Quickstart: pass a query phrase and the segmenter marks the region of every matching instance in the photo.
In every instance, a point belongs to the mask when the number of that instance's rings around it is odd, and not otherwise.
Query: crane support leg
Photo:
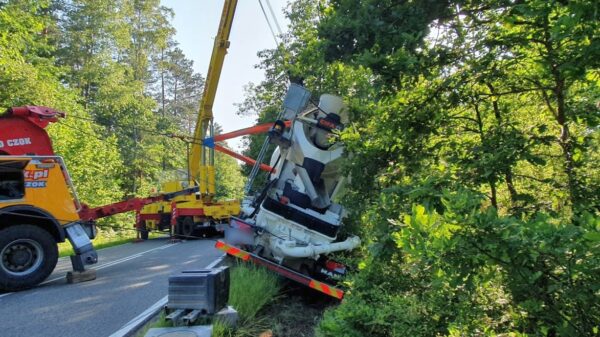
[[[94,230],[90,226],[90,233],[87,233],[81,223],[75,223],[65,228],[66,230],[66,235],[74,250],[74,255],[70,256],[73,269],[73,271],[67,273],[67,283],[75,283],[93,280],[96,278],[96,271],[92,269],[85,270],[85,265],[97,264],[98,256],[89,237],[93,237]]]

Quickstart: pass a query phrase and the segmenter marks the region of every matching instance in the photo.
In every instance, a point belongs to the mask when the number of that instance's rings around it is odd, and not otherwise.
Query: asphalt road
[[[92,267],[97,270],[97,280],[76,284],[66,284],[65,273],[71,269],[69,258],[61,258],[55,270],[46,282],[33,289],[15,293],[0,293],[0,337],[104,337],[109,336],[168,294],[168,275],[185,270],[195,270],[205,267],[223,254],[214,248],[214,240],[195,240],[171,244],[165,239],[154,239],[145,242],[127,244],[98,251],[99,263]]]

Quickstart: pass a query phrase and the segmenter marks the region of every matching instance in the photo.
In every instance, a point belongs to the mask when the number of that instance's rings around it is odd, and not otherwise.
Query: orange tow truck
[[[50,123],[57,121],[66,114],[45,107],[28,106],[11,108],[0,117],[0,291],[13,291],[31,288],[46,279],[55,268],[58,257],[57,243],[69,240],[75,253],[71,258],[74,271],[67,274],[67,279],[75,282],[95,279],[94,270],[86,270],[84,266],[96,263],[98,259],[91,241],[96,235],[94,220],[122,212],[137,211],[148,204],[172,199],[181,195],[197,193],[198,189],[194,188],[146,198],[136,198],[95,208],[90,208],[80,202],[66,166],[62,158],[54,153],[50,139],[44,128]]]

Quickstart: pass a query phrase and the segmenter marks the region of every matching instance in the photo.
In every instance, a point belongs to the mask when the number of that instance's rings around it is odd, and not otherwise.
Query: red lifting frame
[[[110,204],[103,206],[92,208],[90,208],[85,204],[79,212],[80,219],[86,221],[91,221],[117,214],[132,211],[139,211],[146,205],[164,200],[163,196],[154,196],[156,197],[139,198],[135,198]]]
[[[216,142],[247,135],[258,134],[267,132],[273,127],[274,123],[266,123],[234,131],[222,134],[217,135],[213,137],[214,141]],[[285,121],[285,126],[290,127],[292,121]]]
[[[231,150],[227,148],[214,143],[238,137],[248,135],[258,134],[267,132],[273,127],[274,123],[266,123],[238,130],[227,133],[217,135],[212,138],[212,142],[215,150],[223,153],[233,157],[250,165],[255,165],[256,161],[250,157],[242,155]],[[275,172],[275,169],[270,166],[266,164],[260,164],[260,169],[267,172]],[[285,126],[290,127],[292,121],[285,121]]]
[[[143,198],[134,198],[102,206],[91,208],[86,205],[82,205],[82,209],[78,213],[82,221],[91,221],[117,214],[132,211],[139,211],[146,205],[161,201],[170,200],[180,195],[189,195],[198,192],[198,187],[193,187],[176,192]],[[143,216],[137,216],[138,221],[142,219]]]
[[[49,156],[54,155],[51,141],[47,133],[44,129],[52,122],[57,122],[59,118],[65,117],[65,114],[47,107],[39,106],[24,106],[22,107],[12,107],[0,116],[0,155],[36,155]]]

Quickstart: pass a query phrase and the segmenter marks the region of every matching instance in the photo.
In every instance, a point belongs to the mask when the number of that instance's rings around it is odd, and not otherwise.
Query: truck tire
[[[58,258],[58,247],[56,241],[50,233],[38,227],[31,225],[17,225],[0,230],[0,290],[9,291],[16,291],[31,288],[38,284],[47,278],[55,268]]]
[[[195,225],[192,217],[188,216],[186,217],[185,217],[182,223],[181,230],[181,235],[182,235],[184,239],[188,239],[188,240],[192,239],[194,232]]]

